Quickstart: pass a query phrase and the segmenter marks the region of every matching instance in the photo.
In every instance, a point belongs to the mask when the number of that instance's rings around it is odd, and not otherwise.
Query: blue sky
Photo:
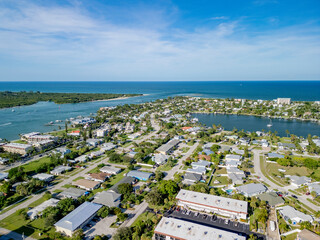
[[[85,1],[75,0],[0,0],[0,81],[136,81],[245,80],[320,80],[320,0],[199,0],[195,1],[187,0],[172,1],[168,0],[151,1],[119,0],[89,0]]]

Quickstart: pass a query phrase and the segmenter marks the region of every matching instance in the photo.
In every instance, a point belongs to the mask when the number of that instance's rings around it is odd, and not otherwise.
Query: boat
[[[272,127],[273,125],[271,120],[270,118],[270,123],[266,125],[268,126],[266,127]]]
[[[12,108],[12,112],[15,112],[14,108],[13,110]]]

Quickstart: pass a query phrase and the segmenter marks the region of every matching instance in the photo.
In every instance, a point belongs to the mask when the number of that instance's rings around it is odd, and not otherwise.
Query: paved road
[[[252,152],[254,155],[254,165],[255,175],[259,176],[261,179],[269,185],[270,185],[269,189],[277,189],[283,192],[287,192],[290,189],[292,189],[292,186],[288,186],[282,187],[269,180],[269,179],[264,176],[261,170],[260,161],[260,155],[261,153],[265,153],[265,151],[259,150],[252,150]],[[309,198],[305,195],[303,195],[301,196],[297,195],[299,201],[303,203],[313,209],[317,211],[320,211],[320,207],[313,204],[306,199]]]
[[[77,178],[83,176],[88,172],[95,168],[97,165],[101,164],[101,161],[97,161],[99,162],[94,163],[84,170],[79,172],[73,176],[69,177],[69,178],[64,180],[56,185],[47,188],[48,191],[49,189],[52,193],[54,190],[61,189],[64,185],[68,184],[72,184],[72,181]],[[21,204],[2,214],[0,214],[0,220],[1,220],[12,214],[18,210],[22,208],[26,208],[27,207],[33,202],[41,198],[44,194],[45,193],[40,193],[42,194],[33,194],[31,198],[25,201]],[[104,160],[107,158],[103,159]]]
[[[174,174],[177,172],[181,172],[183,171],[179,169],[180,167],[181,165],[182,167],[182,162],[188,158],[195,150],[198,146],[199,144],[197,141],[188,151],[182,158],[180,158],[178,162],[171,170],[167,171],[167,175],[165,176],[164,180],[168,180],[173,178]]]

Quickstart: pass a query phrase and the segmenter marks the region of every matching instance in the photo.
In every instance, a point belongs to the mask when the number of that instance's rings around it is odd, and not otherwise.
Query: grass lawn
[[[293,233],[291,234],[290,234],[286,236],[281,237],[282,240],[293,240],[297,239],[297,234],[299,233]]]
[[[281,183],[278,181],[277,181],[269,175],[269,174],[266,170],[266,166],[265,168],[266,163],[263,157],[261,155],[260,158],[260,166],[262,174],[266,177],[271,181],[277,185],[281,186],[282,188],[283,186],[282,181]],[[268,163],[271,164],[276,164],[274,163]]]
[[[214,176],[211,181],[210,185],[212,186],[221,185],[228,185],[229,183],[229,178],[227,176],[223,176],[217,177]],[[214,185],[214,181],[217,180],[221,183],[215,184]]]
[[[80,177],[82,176],[76,178],[72,181],[78,181],[76,180],[84,179],[84,177]]]
[[[1,215],[2,214],[8,211],[17,206],[21,204],[25,201],[32,197],[33,196],[28,196],[30,197],[27,197],[22,201],[16,204],[11,205],[3,210],[1,211]]]
[[[223,174],[227,174],[226,168],[218,168],[215,173],[216,175]]]
[[[46,163],[50,163],[51,159],[52,158],[45,156],[47,157],[40,158],[39,160],[33,161],[29,163],[22,165],[24,169],[24,170],[27,174],[34,171],[42,165]]]

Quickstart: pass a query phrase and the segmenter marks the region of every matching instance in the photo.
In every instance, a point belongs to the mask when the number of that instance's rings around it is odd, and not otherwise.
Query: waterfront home
[[[250,184],[243,185],[236,188],[236,189],[238,192],[238,193],[242,194],[247,197],[251,197],[265,192],[267,191],[267,189],[263,184],[257,183],[259,184],[254,183],[250,183]]]
[[[298,224],[302,222],[308,221],[309,222],[313,222],[313,217],[309,215],[303,213],[290,206],[284,206],[278,208],[280,214],[286,221],[291,220],[292,224],[294,225]]]
[[[30,139],[28,138],[34,136],[35,135],[39,135],[42,133],[38,132],[30,132],[32,133],[22,134],[20,138],[22,140],[28,141],[26,140]]]
[[[57,232],[60,232],[70,237],[71,237],[76,230],[82,228],[93,219],[96,215],[98,211],[102,206],[102,205],[90,202],[85,202],[82,204],[70,213],[61,219],[61,220],[54,224],[55,227]]]
[[[292,149],[290,150],[295,150],[296,148],[295,144],[289,143],[285,143],[279,142],[278,145],[279,149],[282,150],[288,150]]]
[[[34,135],[27,137],[27,141],[30,143],[34,143],[39,142],[46,141],[50,140],[56,142],[58,139],[58,137],[50,135],[43,135],[38,134]]]
[[[28,144],[14,143],[9,143],[2,146],[3,150],[7,152],[21,154],[21,155],[25,155],[31,151],[32,149],[32,145]]]

